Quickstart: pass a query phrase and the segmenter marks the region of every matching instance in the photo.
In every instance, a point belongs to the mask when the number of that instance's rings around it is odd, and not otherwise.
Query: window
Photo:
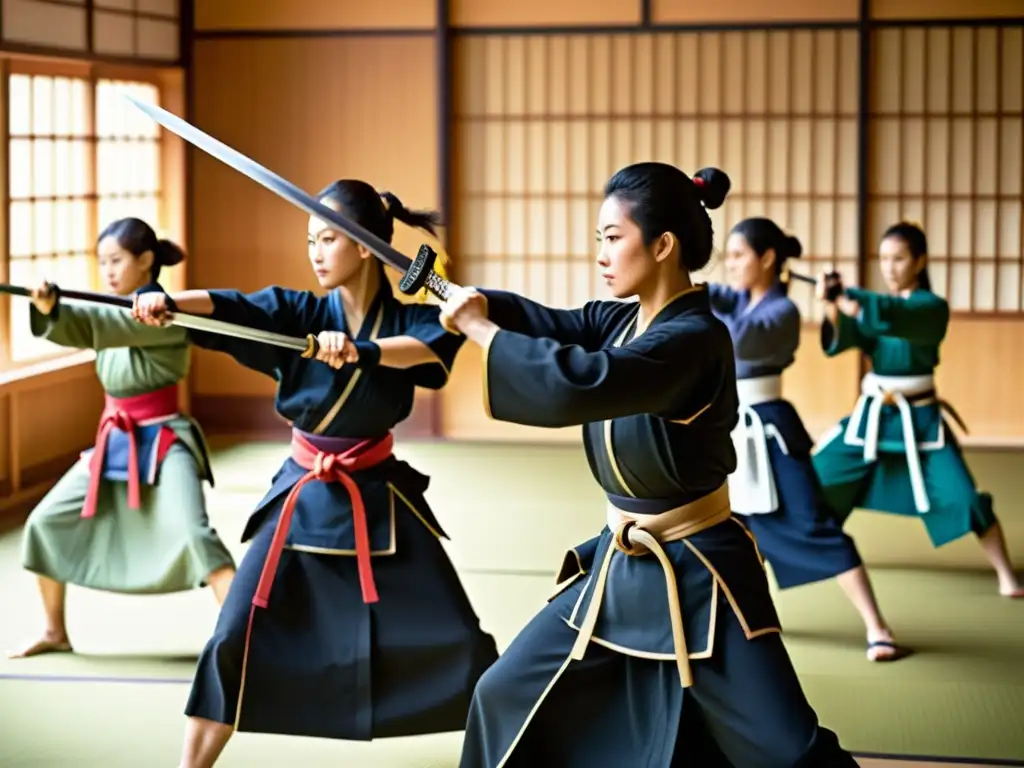
[[[102,230],[109,222],[128,216],[138,217],[156,227],[159,221],[160,205],[160,162],[159,125],[123,98],[122,92],[127,92],[140,101],[159,104],[158,88],[153,84],[106,80],[99,80],[96,86],[97,192],[98,229]]]
[[[159,103],[159,88],[150,83],[119,80],[12,73],[9,79],[9,283],[32,286],[46,279],[67,288],[98,290],[94,244],[99,231],[113,220],[128,216],[140,217],[160,230],[161,196],[159,127],[121,96],[125,90],[140,100]],[[32,335],[25,300],[11,300],[7,363],[22,364],[67,351]]]
[[[89,81],[83,78],[12,74],[9,80],[9,282],[30,287],[46,279],[67,287],[90,289],[93,285],[91,190],[90,176]],[[58,352],[57,346],[31,336],[28,310],[23,300],[11,300],[9,361],[19,363]]]

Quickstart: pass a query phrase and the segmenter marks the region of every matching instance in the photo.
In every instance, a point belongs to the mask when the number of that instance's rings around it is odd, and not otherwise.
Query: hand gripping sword
[[[437,253],[426,244],[421,245],[415,259],[410,259],[385,241],[314,198],[293,184],[179,117],[156,105],[140,101],[126,92],[125,98],[163,127],[308,213],[330,224],[373,253],[380,261],[403,274],[398,288],[407,295],[414,295],[424,288],[442,301],[446,300],[455,286],[433,271]]]
[[[169,324],[195,330],[203,331],[281,347],[298,351],[303,358],[311,359],[316,357],[319,350],[319,344],[315,335],[310,334],[303,338],[294,337],[222,321],[207,317],[176,312],[168,312],[167,317]],[[51,290],[58,298],[117,307],[130,310],[134,301],[128,297],[92,292],[61,289],[56,285],[51,285]],[[4,294],[31,298],[33,292],[25,287],[7,284],[0,284],[0,294]]]
[[[843,286],[839,274],[835,271],[830,271],[827,276],[828,280],[825,297],[826,301],[833,302],[843,293]],[[788,282],[794,280],[806,283],[812,285],[817,285],[818,280],[815,277],[794,272],[789,269],[787,265],[783,265],[782,273],[780,277],[782,282]]]

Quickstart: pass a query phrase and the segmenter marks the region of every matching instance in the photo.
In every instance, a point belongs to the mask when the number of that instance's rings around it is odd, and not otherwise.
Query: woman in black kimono
[[[727,329],[712,313],[706,286],[692,284],[688,273],[706,266],[712,251],[713,227],[705,209],[721,206],[729,187],[728,176],[711,168],[691,179],[671,165],[644,163],[621,169],[607,184],[598,229],[602,275],[618,299],[637,297],[640,302],[594,301],[577,310],[553,310],[510,293],[460,289],[442,307],[442,322],[484,349],[484,402],[492,418],[545,428],[581,424],[590,469],[607,494],[607,528],[566,554],[556,594],[477,683],[460,766],[478,768],[549,765],[561,768],[667,768],[680,765],[733,767],[856,766],[832,732],[820,726],[802,691],[786,651],[761,560],[748,531],[731,516],[727,478],[737,464],[730,433],[737,422],[738,399],[732,343]]]
[[[483,629],[440,540],[446,536],[424,497],[430,479],[394,454],[392,429],[410,415],[416,386],[440,390],[463,340],[442,330],[437,306],[402,303],[394,295],[380,263],[365,248],[313,216],[308,229],[309,259],[323,294],[272,286],[249,294],[234,290],[187,291],[169,296],[153,292],[137,300],[136,317],[144,323],[161,324],[171,309],[298,337],[316,333],[322,346],[316,361],[281,348],[199,331],[190,334],[195,345],[226,353],[245,366],[277,380],[276,410],[292,424],[291,450],[247,524],[242,540],[251,542],[199,662],[186,708],[188,719],[181,768],[211,768],[235,730],[357,740],[462,730],[477,677],[498,656],[494,639]],[[433,232],[434,215],[407,210],[393,194],[380,195],[366,182],[346,178],[321,190],[319,200],[390,243],[396,220]]]

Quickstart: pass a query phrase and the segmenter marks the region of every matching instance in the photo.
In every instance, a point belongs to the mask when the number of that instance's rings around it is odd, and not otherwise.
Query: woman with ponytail
[[[33,335],[63,346],[97,350],[96,371],[107,397],[94,449],[88,450],[41,501],[27,520],[23,545],[23,567],[37,575],[47,623],[42,637],[9,655],[19,657],[72,649],[65,623],[65,585],[69,584],[105,591],[133,594],[165,594],[209,585],[219,603],[225,599],[234,573],[234,560],[208,522],[202,483],[213,480],[202,430],[196,422],[178,412],[178,386],[187,375],[190,357],[187,333],[179,327],[149,328],[135,323],[129,313],[116,307],[62,302],[47,282],[34,291],[30,319]],[[110,223],[98,237],[98,265],[109,291],[121,296],[162,294],[158,280],[162,267],[180,263],[185,255],[175,243],[159,239],[150,225],[138,218],[125,218]]]
[[[709,262],[714,234],[708,210],[722,206],[731,184],[726,173],[704,168],[691,178],[672,165],[650,162],[624,167],[607,182],[598,222],[599,268],[616,301],[593,301],[575,310],[551,309],[509,292],[458,289],[444,305],[442,319],[484,350],[484,398],[492,418],[543,428],[580,425],[591,471],[607,497],[606,522],[598,534],[565,554],[555,594],[482,677],[475,692],[462,753],[461,768],[635,766],[666,768],[673,766],[857,766],[832,732],[821,726],[803,694],[783,642],[762,564],[749,532],[732,516],[727,478],[737,464],[730,434],[737,417],[735,365],[728,330],[712,314],[708,290],[689,277]]]
[[[784,232],[771,218],[748,218],[733,226],[725,248],[725,270],[730,286],[709,285],[712,307],[731,332],[736,361],[740,419],[732,435],[739,465],[728,481],[734,510],[754,535],[762,555],[769,562],[781,590],[835,577],[859,613],[866,628],[868,660],[889,661],[905,655],[882,617],[865,567],[852,539],[844,533],[825,504],[811,461],[812,441],[793,405],[782,396],[781,379],[783,371],[793,364],[800,339],[801,314],[786,294],[787,283],[783,278],[787,260],[802,255],[800,240]]]
[[[141,323],[161,325],[168,310],[206,316],[297,337],[316,334],[321,347],[315,361],[281,348],[193,331],[196,345],[221,352],[277,381],[276,411],[293,425],[291,451],[249,521],[242,539],[251,542],[213,633],[201,656],[186,709],[188,721],[181,767],[204,768],[214,765],[234,730],[356,740],[462,730],[477,677],[498,657],[495,641],[483,630],[440,540],[446,536],[423,496],[430,479],[393,455],[392,428],[410,415],[415,388],[441,389],[463,340],[440,327],[438,306],[404,303],[395,298],[382,266],[370,251],[315,216],[308,223],[308,257],[324,295],[274,286],[248,294],[232,289],[141,295],[134,311]],[[437,213],[408,211],[396,197],[358,180],[340,180],[320,191],[319,201],[390,243],[396,221],[434,233]]]
[[[888,290],[884,293],[839,286],[834,277],[822,275],[817,295],[825,301],[826,318],[822,325],[821,344],[829,357],[854,348],[870,357],[872,371],[864,376],[855,410],[822,439],[812,459],[829,503],[842,524],[856,507],[920,518],[935,548],[973,532],[998,577],[998,594],[1012,598],[1024,598],[1024,589],[1013,570],[990,494],[978,492],[955,435],[943,415],[944,410],[965,430],[956,412],[938,397],[933,376],[950,318],[948,302],[932,292],[927,271],[928,248],[925,233],[915,224],[903,222],[891,226],[883,235],[878,252],[882,276]],[[835,299],[826,299],[833,284],[840,289]]]

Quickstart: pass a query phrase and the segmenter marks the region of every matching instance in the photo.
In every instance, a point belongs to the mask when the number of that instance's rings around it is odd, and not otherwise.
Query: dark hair
[[[926,235],[919,226],[910,222],[904,221],[890,226],[884,233],[881,239],[896,238],[903,242],[915,260],[928,255],[928,247]],[[918,284],[921,289],[931,291],[930,279],[926,267],[918,274]]]
[[[775,250],[775,269],[777,277],[781,276],[785,261],[790,258],[799,258],[802,254],[802,246],[798,238],[783,231],[773,220],[763,217],[751,217],[740,221],[732,228],[731,233],[741,235],[758,257],[762,257],[769,250]],[[784,283],[784,290],[788,290],[788,284]]]
[[[148,251],[152,252],[153,256],[150,278],[153,283],[157,281],[162,267],[176,265],[185,260],[185,253],[179,245],[167,239],[159,239],[151,226],[143,220],[131,216],[113,221],[104,228],[97,238],[97,244],[108,237],[113,237],[122,248],[138,258]]]
[[[441,223],[440,213],[428,210],[408,210],[396,196],[389,192],[378,193],[372,185],[360,180],[342,179],[333,182],[318,193],[318,200],[333,202],[346,217],[386,242],[391,243],[394,233],[394,221],[399,221],[409,226],[422,229],[437,237],[436,229]]]
[[[657,162],[644,162],[628,166],[615,173],[603,188],[605,197],[615,197],[629,206],[629,213],[641,230],[646,246],[666,232],[671,232],[679,240],[680,266],[692,272],[702,269],[710,261],[713,244],[713,226],[707,210],[718,208],[723,204],[731,185],[728,175],[717,168],[706,168],[697,172],[692,179],[675,166]]]

